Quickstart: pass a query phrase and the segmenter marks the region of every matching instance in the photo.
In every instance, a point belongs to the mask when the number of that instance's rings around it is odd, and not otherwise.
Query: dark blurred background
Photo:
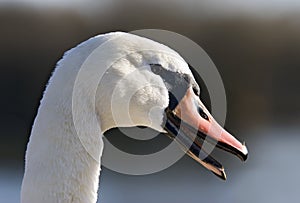
[[[130,176],[120,174],[104,169],[101,175],[100,202],[183,202],[189,200],[207,202],[268,202],[299,201],[300,175],[296,172],[299,167],[300,139],[300,84],[299,80],[300,70],[300,3],[296,0],[280,0],[241,2],[237,0],[188,1],[148,1],[128,0],[98,1],[94,0],[58,1],[18,0],[14,1],[2,0],[0,4],[0,88],[1,96],[0,105],[1,109],[0,126],[1,139],[0,146],[0,202],[19,202],[19,193],[23,172],[25,151],[33,121],[44,89],[57,61],[61,58],[64,52],[79,43],[97,34],[115,31],[129,31],[148,28],[169,30],[186,36],[199,44],[209,55],[217,67],[222,77],[226,91],[228,108],[226,127],[241,140],[246,140],[250,153],[249,161],[243,164],[228,154],[216,153],[228,172],[229,180],[222,182],[186,156],[168,169],[148,176]],[[119,135],[116,130],[109,135]]]

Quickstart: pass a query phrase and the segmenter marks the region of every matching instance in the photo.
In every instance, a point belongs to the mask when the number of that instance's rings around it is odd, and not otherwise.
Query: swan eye
[[[163,67],[159,64],[149,64],[151,68],[152,72],[158,75],[161,73]]]
[[[203,118],[208,121],[209,121],[209,119],[207,115],[200,106],[199,108],[198,106],[198,112],[202,118]]]
[[[192,80],[190,75],[184,73],[172,71],[165,68],[162,65],[158,64],[149,64],[153,73],[160,76],[169,92],[169,108],[173,111],[178,104],[178,103],[184,96],[186,93],[188,89],[192,84],[191,83]]]

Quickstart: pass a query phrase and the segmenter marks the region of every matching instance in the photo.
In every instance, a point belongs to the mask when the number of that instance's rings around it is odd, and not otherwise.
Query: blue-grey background
[[[99,196],[100,202],[128,203],[133,202],[256,202],[299,202],[300,178],[298,171],[300,167],[300,125],[300,84],[299,80],[300,70],[300,2],[296,0],[257,0],[244,2],[236,0],[209,0],[201,1],[185,0],[161,1],[115,0],[111,1],[81,0],[68,1],[64,0],[0,0],[0,90],[1,94],[0,105],[1,110],[0,123],[0,202],[18,202],[24,164],[24,155],[32,123],[43,91],[56,62],[66,50],[96,34],[119,30],[124,31],[149,28],[170,30],[186,36],[198,43],[209,55],[218,68],[226,88],[228,108],[226,128],[241,140],[246,140],[250,154],[247,163],[241,163],[237,158],[216,150],[215,155],[226,168],[228,177],[226,182],[220,180],[188,157],[183,158],[171,167],[159,173],[146,176],[130,176],[120,174],[104,169],[101,174]],[[158,150],[160,146],[169,142],[162,134],[149,144],[139,141],[129,140],[115,129],[107,133],[113,143],[127,150],[136,152]],[[203,97],[209,107],[209,99],[203,83]]]

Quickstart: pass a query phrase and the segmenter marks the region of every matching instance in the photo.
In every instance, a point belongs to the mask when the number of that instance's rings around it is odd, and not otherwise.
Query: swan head
[[[96,96],[96,112],[100,121],[101,128],[103,132],[115,127],[121,127],[144,126],[152,128],[167,135],[172,139],[176,140],[182,148],[188,155],[221,178],[226,180],[226,177],[223,166],[206,152],[205,147],[205,143],[209,143],[221,149],[229,152],[237,156],[242,160],[246,160],[248,152],[246,146],[240,142],[218,124],[201,101],[199,97],[200,93],[200,89],[191,71],[189,66],[185,61],[178,53],[166,46],[148,39],[129,34],[119,34],[119,36],[110,41],[109,51],[119,54],[108,64],[110,64],[99,83]]]

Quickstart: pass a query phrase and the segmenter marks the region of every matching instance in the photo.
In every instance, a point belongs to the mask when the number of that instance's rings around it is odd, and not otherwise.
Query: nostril
[[[206,119],[204,120],[209,120],[209,119],[206,113],[204,112],[202,108],[198,106],[198,112],[202,118]]]
[[[200,94],[200,90],[195,87],[197,86],[193,86],[193,88],[192,88],[195,95],[199,96]]]

